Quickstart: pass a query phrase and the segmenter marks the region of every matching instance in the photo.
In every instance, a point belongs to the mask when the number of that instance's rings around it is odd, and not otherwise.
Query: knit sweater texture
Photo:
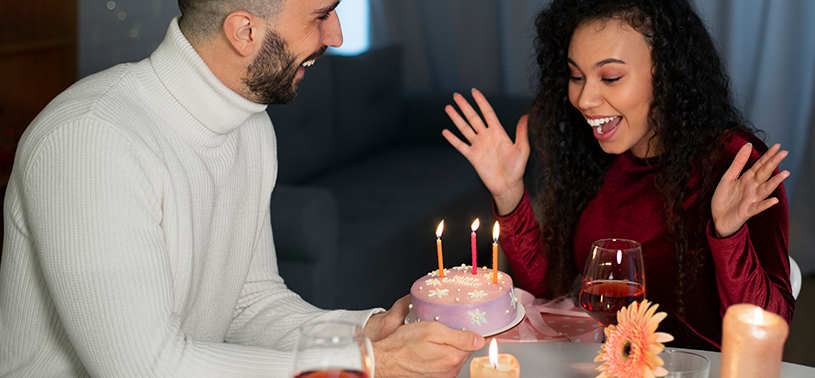
[[[0,272],[0,377],[278,377],[290,374],[291,354],[298,326],[312,319],[343,319],[363,325],[374,311],[327,311],[311,306],[289,290],[278,273],[270,219],[270,199],[277,175],[276,138],[264,106],[249,101],[227,88],[211,71],[182,34],[175,19],[171,23],[165,39],[150,57],[137,63],[119,65],[79,81],[52,101],[27,129],[20,142],[4,205],[5,234]]]
[[[789,322],[792,318],[795,302],[790,289],[788,251],[788,208],[783,183],[770,196],[779,199],[779,203],[751,218],[737,233],[725,238],[715,237],[710,219],[707,225],[707,235],[703,250],[692,252],[700,254],[704,262],[698,274],[685,281],[684,317],[679,315],[675,292],[677,275],[674,241],[667,228],[662,194],[654,183],[655,170],[643,159],[637,158],[629,151],[618,156],[603,179],[603,186],[580,216],[573,239],[573,275],[581,273],[590,255],[592,242],[606,238],[632,239],[641,243],[644,261],[646,298],[660,305],[658,310],[667,312],[668,316],[660,325],[659,330],[670,333],[676,338],[668,346],[715,350],[720,348],[724,312],[731,304],[752,303],[778,314]],[[514,273],[518,286],[538,296],[548,296],[545,282],[547,263],[541,240],[542,236],[529,197],[526,193],[517,209],[505,217],[495,216],[501,223],[500,242]],[[766,145],[753,135],[737,132],[726,147],[724,157],[729,164],[743,145],[751,141],[753,150],[746,168],[750,167],[767,149]],[[692,215],[698,210],[699,176],[691,176],[690,195],[684,206]],[[695,216],[690,216],[688,227],[696,227]]]

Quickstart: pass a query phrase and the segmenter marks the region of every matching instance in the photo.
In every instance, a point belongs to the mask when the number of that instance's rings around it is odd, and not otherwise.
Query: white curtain
[[[815,186],[815,177],[807,173],[815,171],[815,154],[807,154],[815,145],[815,136],[809,137],[815,115],[815,21],[815,0],[695,0],[701,17],[705,20],[726,62],[739,106],[756,127],[765,131],[768,144],[779,142],[790,153],[781,166],[793,174],[785,182],[791,209],[790,251],[805,272],[815,272],[815,253],[810,253],[806,246],[815,245],[815,232],[809,231],[815,224],[815,201],[807,195]],[[535,65],[533,45],[535,15],[550,0],[371,0],[372,47],[395,44],[403,48],[404,84],[408,95],[450,94],[476,87],[488,94],[532,96],[534,88],[530,78],[534,77]]]

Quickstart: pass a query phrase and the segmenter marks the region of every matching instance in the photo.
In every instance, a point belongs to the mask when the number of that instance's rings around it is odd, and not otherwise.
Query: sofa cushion
[[[346,162],[375,150],[379,150],[395,142],[402,132],[401,66],[400,51],[396,46],[382,49],[376,49],[357,56],[337,57],[332,68],[343,74],[334,76],[334,89],[336,105],[336,133],[339,161]]]
[[[270,105],[267,110],[276,132],[279,164],[278,183],[297,183],[332,168],[336,159],[337,149],[334,110],[335,106],[333,72],[333,65],[337,56],[324,56],[316,61],[314,65],[306,69],[305,78],[298,84],[297,97],[286,105]]]

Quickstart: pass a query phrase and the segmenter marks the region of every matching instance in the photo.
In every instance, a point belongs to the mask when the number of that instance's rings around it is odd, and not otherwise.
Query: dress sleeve
[[[499,238],[499,242],[513,271],[518,286],[536,296],[542,296],[545,291],[544,281],[547,262],[541,250],[541,232],[540,227],[535,218],[528,193],[525,190],[524,194],[517,208],[506,216],[499,216],[493,207],[494,216],[500,225],[501,231]]]
[[[788,254],[789,209],[784,187],[782,183],[771,195],[779,200],[777,204],[749,219],[741,229],[729,237],[719,239],[715,235],[713,220],[709,221],[707,228],[707,238],[714,260],[718,290],[721,301],[721,312],[722,316],[730,305],[741,303],[751,303],[782,316],[789,322],[792,318],[795,304],[791,291]],[[754,149],[748,167],[758,159],[760,153]],[[773,174],[778,174],[777,168]]]

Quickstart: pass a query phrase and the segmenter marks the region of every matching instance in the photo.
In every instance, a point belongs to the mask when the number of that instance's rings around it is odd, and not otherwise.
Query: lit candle
[[[477,264],[477,258],[476,235],[476,231],[480,224],[478,217],[472,224],[471,227],[472,232],[471,233],[471,238],[472,260],[472,274],[476,276]]]
[[[497,377],[502,378],[518,378],[520,375],[520,369],[519,364],[516,358],[509,354],[498,354],[496,340],[493,338],[490,344],[489,351],[489,356],[479,357],[475,357],[471,360],[470,369],[470,378],[493,378]]]
[[[444,278],[444,269],[443,260],[442,247],[441,236],[443,231],[444,221],[442,220],[439,224],[436,231],[436,242],[438,259],[439,269],[439,274],[440,278]]]
[[[724,378],[739,377],[779,377],[780,373],[784,343],[788,335],[789,327],[787,322],[776,314],[762,310],[760,307],[748,304],[738,304],[728,307],[723,320],[723,333],[721,371],[720,377]]]
[[[497,261],[498,257],[497,250],[498,245],[497,243],[499,235],[499,223],[496,221],[494,225],[493,232],[492,256],[493,265],[492,266],[493,271],[492,278],[494,284],[497,284],[498,277],[497,272],[498,272]]]

